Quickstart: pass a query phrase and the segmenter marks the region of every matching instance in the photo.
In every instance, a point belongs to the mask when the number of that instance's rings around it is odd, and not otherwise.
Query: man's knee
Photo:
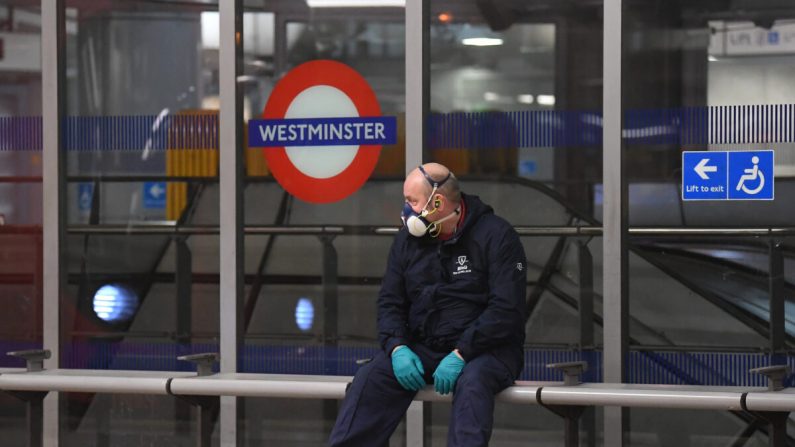
[[[487,354],[473,360],[465,366],[456,384],[456,391],[461,392],[486,392],[494,394],[511,385],[512,379],[509,371],[504,364],[492,356]]]
[[[484,393],[485,392],[492,393],[493,386],[492,382],[488,377],[484,377],[480,371],[466,371],[466,367],[457,380],[455,387],[455,392],[459,394],[465,393],[470,394]]]
[[[399,386],[392,370],[391,360],[380,352],[369,362],[365,364],[357,371],[349,388],[346,393],[353,391],[357,393],[364,392],[382,392]]]

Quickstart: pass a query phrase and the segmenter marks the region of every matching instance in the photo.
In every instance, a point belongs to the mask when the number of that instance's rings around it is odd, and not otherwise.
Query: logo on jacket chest
[[[470,261],[466,255],[461,255],[457,257],[457,261],[455,265],[454,264],[455,270],[453,271],[453,275],[457,275],[471,272],[470,267]]]

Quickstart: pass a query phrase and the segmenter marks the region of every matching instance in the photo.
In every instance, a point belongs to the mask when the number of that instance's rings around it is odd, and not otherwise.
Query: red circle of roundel
[[[267,102],[262,115],[263,119],[283,119],[291,103],[300,93],[308,88],[320,85],[330,86],[338,89],[348,96],[357,109],[359,117],[381,116],[381,111],[376,96],[364,78],[350,67],[339,62],[328,60],[316,60],[301,64],[290,71],[276,85]],[[289,159],[284,147],[274,147],[264,148],[264,156],[273,175],[283,188],[300,199],[314,203],[328,203],[341,200],[358,190],[369,178],[377,163],[381,149],[381,145],[360,145],[356,155],[350,164],[340,173],[332,177],[322,179],[308,176],[298,169]]]

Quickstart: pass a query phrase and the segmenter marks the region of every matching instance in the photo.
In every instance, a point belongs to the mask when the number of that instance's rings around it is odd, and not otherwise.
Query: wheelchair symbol
[[[736,187],[736,192],[741,190],[747,194],[754,195],[760,192],[764,188],[765,180],[763,173],[758,168],[759,159],[757,156],[753,156],[751,160],[753,164],[753,168],[744,169],[745,174],[742,175]],[[753,189],[749,189],[745,184],[746,181],[755,181],[758,179],[759,185]]]

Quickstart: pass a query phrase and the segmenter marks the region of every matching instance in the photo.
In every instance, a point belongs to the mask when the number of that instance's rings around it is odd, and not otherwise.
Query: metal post
[[[405,169],[407,174],[423,162],[426,132],[429,107],[429,63],[430,1],[407,1],[405,8],[405,71],[406,93],[405,122],[406,159]]]
[[[594,298],[593,281],[593,258],[587,245],[581,241],[578,242],[579,278],[580,287],[579,306],[580,332],[580,349],[584,351],[594,349],[594,332],[593,303]]]
[[[769,316],[770,332],[770,364],[786,364],[785,345],[785,304],[784,257],[781,242],[771,239],[769,243],[769,286],[770,302],[769,306],[770,310]]]
[[[431,435],[429,430],[426,430],[430,423],[431,413],[431,405],[429,402],[417,401],[413,401],[410,405],[407,411],[405,420],[406,436],[406,446],[411,447],[431,446]]]
[[[185,237],[175,237],[176,260],[175,273],[177,299],[176,304],[176,339],[179,344],[191,344],[192,324],[192,256]]]
[[[191,396],[177,395],[176,397],[185,401],[197,407],[198,411],[197,420],[197,430],[196,445],[199,447],[212,447],[212,434],[215,420],[218,416],[220,404],[220,398],[216,396]],[[219,361],[219,355],[216,353],[203,353],[177,357],[179,360],[192,362],[196,364],[197,372],[197,376],[201,377],[205,376],[212,375],[214,366]],[[171,395],[170,386],[170,378],[167,384],[167,390]]]
[[[49,393],[45,392],[27,392],[14,394],[26,402],[26,411],[28,435],[28,447],[39,447],[43,445],[43,399]]]
[[[334,375],[338,374],[337,356],[335,350],[338,342],[338,255],[333,243],[334,235],[325,235],[319,237],[322,244],[322,276],[323,298],[323,324],[322,343],[326,352],[324,370],[325,374]],[[329,421],[335,420],[338,412],[338,402],[331,400],[324,400],[323,405],[324,420]]]
[[[544,404],[542,400],[542,387],[537,391],[536,398],[538,403],[552,412],[564,419],[564,443],[565,447],[579,447],[579,420],[586,407],[582,406],[548,405]],[[581,361],[567,362],[548,364],[546,368],[554,368],[562,371],[564,375],[564,386],[575,386],[581,383],[581,376],[588,368],[587,362]]]
[[[623,164],[624,153],[622,135],[622,0],[605,0],[603,8],[603,195],[603,292],[604,338],[604,381],[618,383],[624,382],[628,335],[627,239],[627,195]],[[627,423],[628,410],[619,407],[604,407],[604,445],[619,447],[625,445],[624,435]]]
[[[762,412],[750,411],[745,407],[745,400],[743,397],[741,404],[744,410],[748,411],[755,416],[768,424],[768,438],[770,447],[784,447],[788,445],[787,439],[786,426],[789,416],[789,412],[770,412],[766,411]],[[761,374],[767,377],[768,381],[768,390],[771,392],[776,392],[784,389],[784,382],[791,373],[791,368],[787,365],[774,365],[770,366],[751,369],[750,372]]]
[[[48,392],[22,391],[6,391],[6,393],[19,399],[26,402],[26,420],[28,436],[28,447],[39,447],[43,446],[43,401]],[[25,360],[27,372],[39,372],[43,370],[43,361],[51,357],[51,352],[48,350],[24,350],[8,352],[8,356],[20,358]]]
[[[243,179],[244,175],[243,92],[237,78],[243,74],[243,0],[225,0],[218,2],[219,14],[219,94],[220,100],[219,123],[219,209],[220,231],[219,239],[220,261],[220,333],[221,373],[237,373],[240,369],[243,360],[239,354],[243,344],[242,320],[244,291],[244,219],[243,200],[244,196]],[[221,400],[220,429],[221,447],[234,447],[240,444],[239,431],[244,417],[242,399],[225,395]],[[210,425],[206,423],[201,426],[211,432]]]
[[[579,300],[580,335],[580,346],[582,357],[588,361],[593,361],[595,344],[594,337],[594,315],[593,308],[594,304],[593,271],[593,257],[586,243],[581,240],[578,242],[579,280],[580,289]],[[591,447],[596,447],[595,411],[593,407],[588,407],[581,417],[584,430],[587,434],[586,446]]]
[[[323,330],[322,339],[323,345],[329,347],[337,345],[338,337],[338,258],[336,249],[333,244],[334,235],[325,235],[318,238],[322,241],[323,258],[322,273],[323,301]],[[333,375],[337,373],[337,369],[336,364],[326,365],[325,373]]]
[[[62,119],[65,115],[65,52],[66,44],[64,0],[40,0],[41,16],[42,106],[42,206],[43,238],[42,333],[43,347],[54,353],[46,363],[47,368],[59,368],[60,330],[60,289],[65,282],[65,270],[59,261],[65,244],[64,224],[66,217],[65,195],[66,187],[63,153],[61,149]],[[57,393],[52,393],[44,403],[42,427],[44,431],[43,442],[48,447],[58,447],[59,407]]]
[[[188,349],[191,343],[192,325],[192,256],[184,236],[176,236],[174,240],[176,255],[175,275],[176,289],[176,335],[175,339],[178,344],[178,349]],[[177,436],[185,436],[190,432],[189,424],[191,408],[184,400],[176,400],[174,410],[175,425]]]

